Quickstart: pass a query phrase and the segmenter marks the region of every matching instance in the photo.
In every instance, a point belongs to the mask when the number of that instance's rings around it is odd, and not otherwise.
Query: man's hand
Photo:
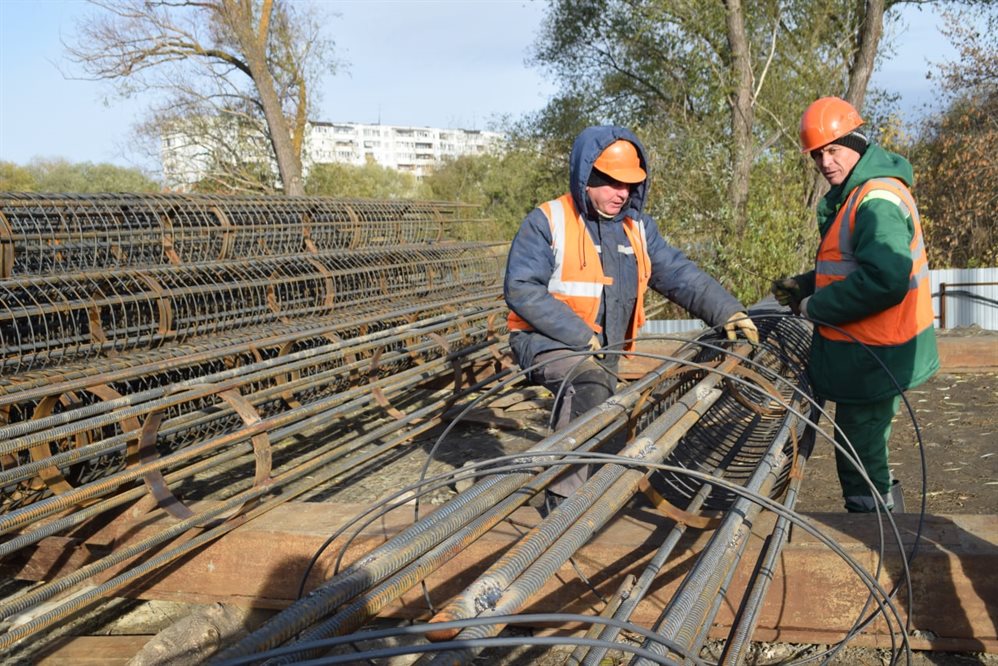
[[[771,291],[779,304],[783,306],[789,306],[793,313],[799,315],[800,313],[801,289],[799,283],[793,278],[783,278],[778,280],[774,280],[771,285]]]
[[[601,345],[598,336],[595,335],[591,337],[588,346],[589,350],[593,352],[597,352],[601,349]],[[602,360],[605,358],[605,354],[597,353],[593,355],[598,359]]]
[[[729,340],[734,341],[737,337],[737,332],[741,332],[744,337],[753,345],[759,345],[759,337],[757,328],[746,312],[737,312],[730,317],[724,325],[724,329]]]

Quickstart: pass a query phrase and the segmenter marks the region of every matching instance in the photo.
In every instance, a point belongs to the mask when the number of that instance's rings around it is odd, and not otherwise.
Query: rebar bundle
[[[468,663],[578,550],[644,488],[655,469],[684,480],[697,489],[688,500],[674,494],[681,517],[640,579],[629,581],[626,599],[618,598],[611,616],[622,626],[669,559],[680,535],[691,525],[704,529],[706,521],[717,534],[654,629],[642,650],[652,656],[665,645],[664,654],[680,661],[698,653],[722,597],[717,593],[738,565],[748,527],[760,506],[744,497],[788,498],[792,506],[795,491],[787,492],[792,467],[799,473],[806,458],[813,404],[808,381],[799,371],[810,340],[806,325],[785,318],[762,323],[763,346],[755,351],[745,344],[726,351],[726,344],[710,334],[683,348],[670,360],[522,455],[486,463],[478,472],[482,479],[474,486],[347,567],[221,656],[220,663],[256,663],[270,657],[279,663],[317,657],[335,636],[362,638],[354,633],[376,614],[540,492],[570,463],[604,463],[586,483],[511,547],[460,594],[446,602],[423,631],[432,641],[405,652],[430,652],[426,664]],[[624,432],[632,433],[620,454],[599,456],[598,451]],[[709,441],[715,454],[698,458],[696,470],[676,466]],[[576,662],[599,664],[606,648],[578,652]],[[600,640],[607,646],[619,630],[607,625]],[[738,629],[751,635],[751,614]],[[372,517],[390,509],[391,505],[371,508]],[[601,633],[594,624],[593,641]],[[420,492],[420,483],[406,490]]]
[[[371,470],[418,438],[441,430],[428,461],[466,411],[519,387],[525,373],[515,373],[505,355],[505,310],[501,302],[502,256],[494,245],[445,241],[452,225],[469,223],[468,208],[456,204],[172,195],[0,195],[0,559],[24,554],[46,541],[115,543],[75,569],[0,600],[0,618],[13,621],[0,636],[0,652],[133,586],[274,507]],[[597,665],[610,649],[627,649],[639,663],[695,663],[736,571],[757,569],[725,644],[724,663],[741,664],[789,526],[820,409],[804,371],[811,331],[800,318],[754,313],[763,339],[758,347],[705,332],[607,400],[523,453],[486,460],[450,473],[415,479],[332,535],[341,561],[360,528],[409,502],[466,477],[478,482],[353,561],[218,658],[227,664],[298,661],[323,655],[331,647],[372,637],[357,630],[536,497],[572,465],[592,465],[588,480],[448,599],[430,599],[418,645],[366,653],[373,656],[424,652],[423,663],[469,664],[522,614],[532,598],[598,532],[641,495],[674,522],[640,572],[622,576],[600,617],[554,615],[549,621],[591,621],[569,663]],[[664,571],[682,581],[653,626],[637,627],[630,617]],[[779,516],[757,561],[743,561],[750,530],[763,509]],[[693,529],[712,534],[693,564],[671,570],[680,538]],[[889,595],[861,572],[872,598],[891,623]],[[640,647],[619,642],[622,630],[643,637]],[[146,518],[158,528],[128,539]]]
[[[252,197],[0,195],[0,240],[6,278],[0,279],[0,461],[0,557],[9,557],[54,536],[84,541],[96,528],[124,534],[138,517],[161,511],[180,521],[135,544],[127,545],[15,598],[0,600],[0,616],[8,618],[59,596],[87,576],[106,581],[96,592],[74,598],[0,636],[0,649],[59,621],[230,530],[248,518],[366,466],[439,424],[443,414],[475,393],[490,377],[505,373],[499,346],[506,329],[499,302],[502,259],[492,246],[442,240],[445,230],[466,209],[459,205]],[[191,503],[207,497],[222,505],[200,510]]]

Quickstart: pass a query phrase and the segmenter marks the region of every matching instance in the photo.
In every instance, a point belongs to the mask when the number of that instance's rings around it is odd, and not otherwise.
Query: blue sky
[[[525,64],[544,10],[544,3],[525,0],[325,0],[321,5],[331,15],[329,30],[335,41],[337,57],[348,65],[322,82],[322,99],[312,119],[410,125],[488,129],[492,120],[504,114],[516,116],[541,109],[556,87],[540,71]],[[72,161],[110,162],[127,166],[148,166],[128,147],[130,128],[145,108],[144,100],[118,100],[106,83],[67,79],[60,70],[71,71],[59,38],[72,36],[77,19],[92,9],[82,0],[0,0],[0,159],[24,164],[34,157],[63,157]],[[901,94],[906,107],[913,110],[932,99],[932,86],[925,78],[930,63],[953,57],[953,51],[938,31],[942,20],[932,11],[906,7],[897,40],[898,51],[874,77],[873,84]]]

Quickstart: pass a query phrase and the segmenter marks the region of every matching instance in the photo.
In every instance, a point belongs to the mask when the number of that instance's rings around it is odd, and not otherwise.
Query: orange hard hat
[[[864,123],[858,112],[849,102],[837,97],[825,97],[815,101],[806,109],[801,118],[799,131],[801,150],[805,153],[818,149],[844,136]]]
[[[594,168],[619,182],[630,184],[636,184],[644,181],[647,175],[640,163],[640,159],[636,147],[631,142],[623,139],[618,139],[608,146],[597,158],[593,164]]]

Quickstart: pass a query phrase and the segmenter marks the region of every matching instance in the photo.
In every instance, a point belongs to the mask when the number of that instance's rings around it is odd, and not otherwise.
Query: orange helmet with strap
[[[592,166],[602,173],[622,183],[633,184],[643,182],[646,177],[646,172],[641,166],[639,157],[636,147],[629,141],[622,139],[618,139],[608,146],[597,158]]]
[[[837,97],[825,97],[815,101],[806,109],[801,118],[799,131],[801,148],[802,152],[807,153],[822,147],[844,136],[864,123],[856,109],[848,102]]]

